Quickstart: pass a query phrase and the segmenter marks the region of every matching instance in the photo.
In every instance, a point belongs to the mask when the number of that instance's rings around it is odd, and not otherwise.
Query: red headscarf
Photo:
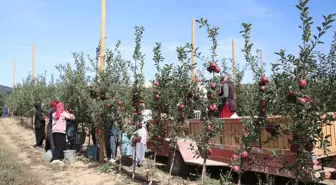
[[[55,100],[52,100],[50,104],[50,108],[52,108],[56,109],[57,107],[57,105],[58,101],[54,99]]]
[[[56,109],[55,120],[58,120],[60,117],[61,113],[65,112],[64,111],[64,104],[62,102],[58,102],[57,105]]]

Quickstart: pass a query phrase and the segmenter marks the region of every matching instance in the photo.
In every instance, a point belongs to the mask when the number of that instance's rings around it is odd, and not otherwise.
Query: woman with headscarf
[[[57,102],[56,112],[52,114],[52,118],[53,118],[52,122],[52,126],[53,140],[55,145],[55,149],[53,157],[54,162],[60,162],[60,159],[63,158],[63,151],[65,150],[66,146],[66,119],[73,120],[75,119],[75,116],[67,111],[64,110],[64,104],[61,102]]]
[[[43,141],[45,138],[45,119],[43,115],[42,106],[40,103],[36,103],[35,106],[36,111],[35,112],[35,128],[36,144],[35,143],[34,147],[42,147],[43,143]]]
[[[48,120],[47,131],[47,135],[45,149],[47,151],[51,149],[52,150],[56,149],[55,148],[55,147],[52,134],[52,122],[53,118],[52,117],[53,113],[57,112],[56,111],[56,109],[58,101],[56,100],[52,100],[50,104],[50,108],[48,112],[49,122]]]
[[[223,75],[225,76],[222,76],[220,81],[222,85],[221,88],[220,98],[222,102],[223,106],[223,109],[220,111],[219,118],[229,118],[236,112],[235,93],[235,88],[234,81],[233,83],[228,75]]]

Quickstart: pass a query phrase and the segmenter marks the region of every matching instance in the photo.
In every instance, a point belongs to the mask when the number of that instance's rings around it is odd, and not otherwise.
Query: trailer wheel
[[[183,158],[179,150],[176,150],[174,163],[173,165],[172,174],[175,175],[179,175],[183,176],[185,175],[189,175],[190,171],[190,170],[189,166],[187,166],[183,159]],[[169,153],[168,160],[168,165],[169,169],[168,169],[169,171],[172,164],[173,159],[174,151],[170,151]]]

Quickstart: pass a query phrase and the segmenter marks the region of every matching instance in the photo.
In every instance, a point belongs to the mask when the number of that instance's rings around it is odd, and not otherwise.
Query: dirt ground
[[[100,165],[86,158],[79,156],[74,164],[69,165],[65,164],[52,164],[42,161],[43,149],[36,149],[32,147],[35,141],[34,135],[33,131],[26,128],[19,124],[19,121],[11,118],[0,119],[0,185],[4,184],[9,185],[50,185],[54,184],[85,185],[113,185],[140,184],[144,182],[148,179],[148,174],[152,161],[147,159],[144,165],[136,170],[136,181],[132,181],[130,177],[132,169],[131,161],[125,161],[123,173],[117,173],[114,166],[110,164]],[[158,167],[155,172],[153,185],[158,184],[163,185],[167,184],[168,171],[165,159],[161,159],[163,163],[157,163]],[[188,178],[177,177],[175,175],[171,181],[171,185],[194,185],[198,184],[198,177],[195,175]],[[215,168],[209,170],[214,178],[206,183],[212,185],[219,185],[219,172],[221,169]],[[255,174],[245,174],[245,182],[251,185],[257,184]],[[287,184],[283,178],[279,182],[274,183],[280,185]],[[327,185],[336,185],[336,183],[331,181],[324,183]]]
[[[17,185],[21,184],[30,185],[40,184],[49,185],[53,184],[86,185],[113,185],[138,184],[144,182],[148,176],[149,161],[148,159],[142,167],[137,169],[137,174],[135,182],[131,180],[130,175],[132,169],[131,165],[126,164],[124,168],[124,173],[116,173],[115,170],[112,170],[115,166],[108,164],[100,166],[95,162],[83,157],[79,156],[74,164],[69,165],[65,164],[53,164],[45,162],[42,159],[43,149],[36,149],[31,146],[35,143],[34,132],[26,128],[19,124],[19,121],[12,118],[5,118],[0,120],[0,171],[0,183]],[[157,179],[155,184],[166,184],[167,174],[161,171],[158,171],[155,176]],[[173,184],[186,184],[182,178],[174,177],[172,181]],[[191,185],[195,183],[187,183]]]

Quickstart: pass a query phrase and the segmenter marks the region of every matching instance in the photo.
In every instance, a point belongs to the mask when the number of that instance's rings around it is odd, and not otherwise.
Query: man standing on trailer
[[[220,98],[222,102],[223,106],[222,110],[220,111],[219,118],[230,118],[236,112],[235,93],[235,87],[234,83],[229,76],[230,75],[226,75],[222,76],[220,81],[222,85],[221,88]]]

